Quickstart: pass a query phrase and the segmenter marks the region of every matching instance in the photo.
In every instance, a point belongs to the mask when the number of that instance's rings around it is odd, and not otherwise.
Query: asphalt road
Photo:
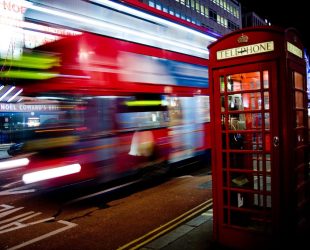
[[[140,237],[183,214],[212,197],[211,190],[211,176],[206,173],[207,170],[202,169],[193,173],[167,177],[154,182],[150,180],[145,181],[129,180],[125,182],[114,183],[114,185],[104,185],[96,188],[74,187],[48,192],[40,192],[40,190],[29,190],[23,193],[0,194],[0,249],[29,249],[33,250],[52,249],[93,249],[116,249]]]

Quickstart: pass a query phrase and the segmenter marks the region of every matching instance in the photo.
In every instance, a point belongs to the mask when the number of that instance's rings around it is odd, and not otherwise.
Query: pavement
[[[239,250],[233,248],[222,246],[216,243],[213,239],[213,212],[212,208],[207,211],[202,213],[196,217],[162,236],[152,241],[140,248],[132,248],[130,249],[149,250]],[[284,240],[272,245],[269,244],[262,248],[258,248],[253,245],[253,249],[275,250],[284,249],[293,249],[304,250],[309,249],[310,230],[307,231],[298,238],[289,237],[289,239],[281,239]],[[245,250],[252,250],[250,249],[242,249]]]
[[[186,222],[173,230],[143,246],[140,250],[199,250],[216,249],[213,240],[212,242],[213,216],[213,210],[209,209],[208,211],[202,213],[196,217]]]

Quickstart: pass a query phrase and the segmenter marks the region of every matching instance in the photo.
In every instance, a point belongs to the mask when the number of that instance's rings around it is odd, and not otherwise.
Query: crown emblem
[[[238,43],[247,43],[249,38],[247,35],[242,34],[238,39],[237,38]]]

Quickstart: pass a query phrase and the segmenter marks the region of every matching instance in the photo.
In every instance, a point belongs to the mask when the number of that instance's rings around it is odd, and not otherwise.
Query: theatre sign
[[[57,105],[47,104],[33,104],[29,105],[29,104],[4,103],[0,103],[0,112],[39,112],[52,111],[56,111],[60,109],[61,108]]]

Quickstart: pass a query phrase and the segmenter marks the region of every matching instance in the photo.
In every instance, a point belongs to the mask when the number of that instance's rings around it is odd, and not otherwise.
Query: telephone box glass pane
[[[304,107],[303,102],[303,92],[299,91],[295,91],[295,107],[298,108],[302,108]]]
[[[231,75],[227,77],[227,91],[232,92],[242,91],[251,90],[257,90],[261,88],[260,72],[258,71],[256,72],[243,73]]]
[[[302,74],[298,73],[299,72],[294,72],[294,76],[295,88],[298,89],[303,90],[303,78]]]
[[[296,127],[300,127],[303,126],[303,111],[296,111]]]
[[[252,93],[248,93],[236,94],[228,95],[228,107],[229,111],[258,110],[260,110],[262,108],[261,103],[262,105],[261,97],[261,93],[259,92],[256,92]],[[268,101],[269,99],[267,95]]]
[[[224,78],[222,75],[220,78],[220,91],[221,93],[225,91],[225,85]]]
[[[269,109],[269,92],[264,92],[264,109],[267,110]]]
[[[269,88],[269,76],[268,71],[263,71],[263,81],[265,90],[267,88]]]

